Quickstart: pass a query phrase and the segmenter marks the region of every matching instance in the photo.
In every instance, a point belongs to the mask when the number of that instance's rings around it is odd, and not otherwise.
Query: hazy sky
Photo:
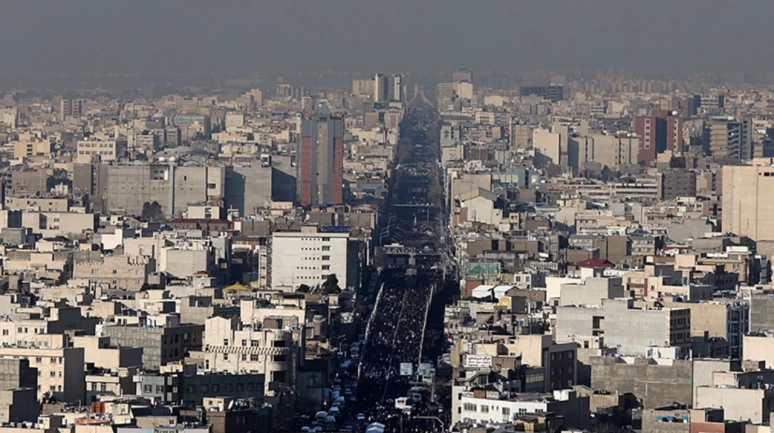
[[[0,12],[1,72],[26,73],[35,71],[98,72],[270,71],[277,72],[328,70],[351,71],[434,71],[460,67],[495,70],[564,68],[583,69],[615,68],[660,70],[759,71],[774,66],[774,26],[770,25],[774,10],[773,0],[274,0],[3,0]]]

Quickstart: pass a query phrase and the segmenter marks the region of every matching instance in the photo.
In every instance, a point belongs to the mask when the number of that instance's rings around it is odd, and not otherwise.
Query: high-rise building
[[[60,117],[62,120],[68,117],[77,117],[82,115],[83,113],[84,104],[82,99],[62,99],[60,102]]]
[[[657,179],[658,194],[660,200],[673,200],[682,197],[696,197],[696,173],[685,169],[668,169],[659,173]]]
[[[454,98],[456,94],[455,85],[454,83],[438,83],[436,92],[437,100],[439,107],[443,106],[450,103]]]
[[[297,154],[297,199],[302,206],[316,205],[339,204],[343,203],[343,194],[342,190],[343,176],[344,122],[342,116],[332,113],[327,101],[322,101],[317,104],[315,111],[307,113],[301,119],[301,136]]]
[[[382,74],[376,74],[374,81],[374,102],[381,103],[385,103],[389,102],[390,92],[389,80],[388,77]]]
[[[374,79],[354,79],[352,82],[352,92],[355,96],[371,98],[374,94]]]
[[[392,101],[404,102],[405,98],[405,84],[403,76],[399,74],[394,74],[390,77],[389,88],[389,99]]]
[[[717,159],[725,159],[728,161],[737,162],[743,160],[751,160],[753,157],[753,150],[751,124],[749,120],[744,120],[738,121],[728,118],[715,118],[705,127],[703,140],[706,151]]]
[[[634,120],[634,131],[639,138],[640,142],[638,156],[638,161],[648,163],[656,160],[657,156],[667,150],[680,153],[684,150],[684,140],[682,131],[683,127],[683,121],[676,112],[671,112],[664,110],[653,110],[649,116],[636,116]]]
[[[520,96],[524,97],[534,95],[541,97],[552,102],[556,102],[564,100],[564,87],[559,85],[550,85],[546,86],[520,86]]]
[[[765,165],[757,165],[737,166],[727,165],[722,168],[722,230],[741,236],[748,236],[756,241],[774,240],[774,210],[774,200],[771,200],[771,193],[774,189],[774,166],[770,165],[771,160],[765,159],[769,163]]]

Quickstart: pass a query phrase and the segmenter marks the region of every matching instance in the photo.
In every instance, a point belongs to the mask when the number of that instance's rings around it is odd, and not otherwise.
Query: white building
[[[320,231],[317,226],[304,226],[300,232],[274,232],[272,239],[271,262],[271,282],[272,288],[288,291],[294,291],[302,284],[313,287],[324,282],[329,275],[335,274],[338,280],[338,285],[343,289],[356,287],[359,264],[357,260],[357,247],[350,246],[349,233]]]

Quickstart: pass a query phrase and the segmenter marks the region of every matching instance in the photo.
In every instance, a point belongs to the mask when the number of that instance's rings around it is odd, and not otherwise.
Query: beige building
[[[63,212],[52,212],[43,211],[39,212],[22,212],[22,226],[31,228],[34,233],[38,233],[45,237],[49,237],[78,235],[82,234],[86,231],[94,231],[96,224],[96,218],[95,214],[89,213]]]
[[[107,370],[117,371],[121,368],[142,366],[142,348],[138,347],[111,346],[109,337],[103,336],[84,335],[86,336],[72,336],[72,346],[78,348],[84,349],[84,357],[85,363],[93,363],[94,365]]]
[[[125,153],[125,146],[124,144],[114,140],[82,140],[77,142],[77,163],[90,163],[92,160],[92,156],[98,156],[100,160],[105,162],[118,160]]]
[[[542,130],[535,130],[533,136],[533,147],[552,162],[557,165],[560,165],[561,161],[561,135],[558,133],[549,132]]]
[[[764,361],[766,368],[771,369],[774,365],[774,336],[762,334],[760,335],[745,335],[743,338],[743,360],[758,361]]]
[[[356,79],[352,81],[352,91],[353,95],[361,97],[369,98],[374,95],[374,80],[371,78],[367,79]]]
[[[52,152],[52,143],[48,141],[15,141],[13,144],[13,151],[14,159],[18,159],[26,157],[30,157],[40,155],[50,155]]]
[[[33,211],[52,212],[68,212],[70,209],[70,201],[68,198],[54,197],[17,197],[7,196],[5,199],[5,203],[6,209],[13,210]]]
[[[280,325],[285,329],[275,329],[268,327],[242,327],[238,318],[213,317],[207,320],[205,327],[205,349],[203,354],[205,370],[237,372],[244,371],[266,375],[266,392],[278,385],[295,386],[299,360],[303,361],[303,348],[302,333],[295,318],[279,315],[264,319],[264,325]],[[286,326],[286,321],[288,326],[295,323],[294,327]]]
[[[722,230],[741,236],[748,236],[756,241],[774,240],[774,201],[771,196],[771,191],[774,191],[774,165],[727,166],[723,166],[722,177]]]
[[[54,348],[0,347],[0,357],[12,357],[28,359],[31,367],[37,368],[39,373],[38,378],[38,400],[45,395],[51,395],[59,401],[63,401],[68,403],[85,402],[85,393],[84,350],[80,348]]]
[[[119,288],[138,292],[148,280],[148,274],[155,272],[155,260],[145,256],[109,255],[96,256],[91,254],[89,257],[74,260],[73,269],[73,278],[87,280],[91,285],[113,288]]]

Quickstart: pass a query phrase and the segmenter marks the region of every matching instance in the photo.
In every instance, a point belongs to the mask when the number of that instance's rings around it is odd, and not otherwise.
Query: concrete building
[[[703,139],[705,150],[715,158],[731,162],[749,161],[753,159],[752,125],[749,120],[737,120],[726,118],[713,118],[705,127]]]
[[[355,96],[367,98],[372,98],[374,94],[374,80],[369,78],[370,79],[356,79],[352,80],[352,94]]]
[[[640,358],[593,356],[589,360],[591,367],[591,387],[596,390],[603,390],[622,394],[629,393],[633,394],[646,410],[676,404],[698,407],[695,403],[696,399],[696,391],[700,386],[712,385],[714,372],[740,371],[740,361],[720,360],[681,360],[644,357]]]
[[[41,411],[37,401],[38,383],[37,369],[30,367],[27,359],[15,358],[2,358],[0,362],[0,423],[31,421],[36,421]]]
[[[303,363],[304,331],[295,318],[283,317],[281,311],[277,310],[276,316],[267,319],[264,324],[280,321],[282,327],[278,329],[267,326],[261,328],[249,326],[242,326],[238,318],[234,317],[230,318],[214,317],[207,320],[205,328],[205,349],[203,354],[205,370],[215,372],[247,372],[265,376],[266,392],[279,386],[290,387],[295,386],[299,363]]]
[[[323,101],[317,104],[314,112],[308,113],[302,118],[300,140],[298,144],[296,167],[297,165],[297,200],[303,206],[337,204],[343,204],[343,169],[344,127],[343,116],[332,113],[327,102]]]
[[[253,160],[250,164],[226,167],[225,176],[225,201],[227,209],[234,209],[239,211],[241,217],[253,215],[258,208],[267,208],[272,201],[273,175],[273,167],[261,163],[259,160]]]
[[[664,110],[655,110],[648,116],[637,116],[634,120],[634,131],[639,138],[638,162],[642,161],[648,164],[656,160],[658,155],[668,150],[678,153],[682,153],[684,146],[684,139],[682,129],[683,122],[681,117],[677,113]]]
[[[59,111],[60,119],[63,120],[69,117],[79,117],[83,114],[84,110],[84,99],[61,99],[60,102],[60,109]]]
[[[557,165],[561,164],[561,158],[562,154],[561,149],[561,135],[558,133],[548,132],[541,130],[535,130],[533,136],[533,147],[551,162]]]
[[[683,169],[671,169],[659,172],[657,180],[658,190],[658,195],[661,200],[673,200],[682,197],[696,197],[696,173]]]
[[[722,171],[722,228],[724,232],[729,232],[741,236],[747,236],[759,242],[764,241],[774,240],[774,218],[769,217],[774,213],[774,200],[770,200],[770,191],[774,190],[774,166],[768,165],[759,165],[737,166],[725,165]]]
[[[156,271],[156,263],[153,259],[143,256],[111,255],[97,255],[90,254],[86,257],[75,259],[73,265],[73,278],[85,280],[92,286],[107,289],[121,289],[139,292],[148,281],[148,275]]]
[[[313,287],[324,282],[329,275],[335,274],[340,288],[356,288],[358,284],[359,267],[358,248],[350,243],[349,233],[324,231],[315,226],[304,226],[300,232],[274,232],[272,236],[271,263],[271,279],[273,288],[288,291],[294,291],[302,284]]]
[[[520,416],[531,415],[539,415],[552,413],[564,417],[565,427],[580,429],[588,428],[589,416],[589,397],[579,397],[574,390],[555,391],[551,394],[522,393],[503,398],[498,391],[463,391],[455,388],[452,393],[456,397],[452,397],[452,425],[462,422],[485,424],[512,422]]]
[[[687,356],[690,348],[691,313],[689,309],[651,308],[638,309],[633,307],[633,299],[603,299],[601,307],[577,306],[561,306],[557,308],[556,327],[556,342],[563,343],[603,336],[605,346],[617,349],[620,355],[646,356],[651,347],[675,347],[680,357]]]
[[[61,402],[74,403],[85,401],[85,391],[84,352],[83,348],[50,348],[6,346],[0,348],[0,357],[7,358],[11,357],[29,360],[29,366],[38,369],[37,396],[39,400],[48,394]]]
[[[48,170],[40,168],[33,169],[15,170],[11,171],[11,193],[21,196],[26,195],[44,195],[49,194],[50,190],[54,187],[54,180]]]
[[[374,93],[373,98],[374,102],[381,103],[385,103],[389,102],[390,90],[390,85],[388,77],[382,74],[376,74],[374,78]]]
[[[122,368],[135,367],[142,367],[142,347],[117,346],[111,345],[109,337],[104,336],[86,335],[82,336],[73,336],[71,340],[73,347],[84,349],[84,362],[93,364],[106,370],[117,371]]]
[[[159,203],[165,216],[178,216],[187,210],[189,204],[208,202],[222,203],[224,195],[225,175],[226,170],[222,167],[196,166],[181,166],[157,164],[147,165],[116,165],[107,167],[104,197],[108,212],[124,212],[131,215],[141,215],[146,204]]]
[[[564,87],[559,85],[544,85],[542,86],[522,86],[519,88],[521,97],[526,97],[534,95],[553,102],[556,102],[564,100]]]
[[[50,156],[53,150],[53,143],[49,141],[36,141],[25,140],[23,141],[17,141],[13,142],[13,153],[14,159],[18,159],[35,156]]]
[[[742,359],[752,361],[761,361],[765,362],[765,367],[771,370],[774,365],[774,334],[768,333],[759,333],[757,332],[743,337],[743,352]]]
[[[98,156],[100,161],[105,162],[115,161],[121,158],[126,151],[126,143],[114,140],[82,140],[77,142],[77,163],[87,163],[91,162],[93,156]]]
[[[172,323],[171,326],[159,327],[127,326],[111,325],[102,327],[101,335],[109,337],[112,344],[123,346],[142,348],[143,368],[156,369],[165,364],[181,361],[191,352],[201,350],[202,346],[204,326],[199,325]]]
[[[389,100],[392,101],[402,102],[406,102],[405,90],[406,86],[405,81],[403,75],[399,74],[394,74],[390,76],[389,85]]]
[[[753,292],[750,299],[750,309],[749,332],[753,333],[774,331],[774,293],[769,292],[763,293],[757,293]]]

